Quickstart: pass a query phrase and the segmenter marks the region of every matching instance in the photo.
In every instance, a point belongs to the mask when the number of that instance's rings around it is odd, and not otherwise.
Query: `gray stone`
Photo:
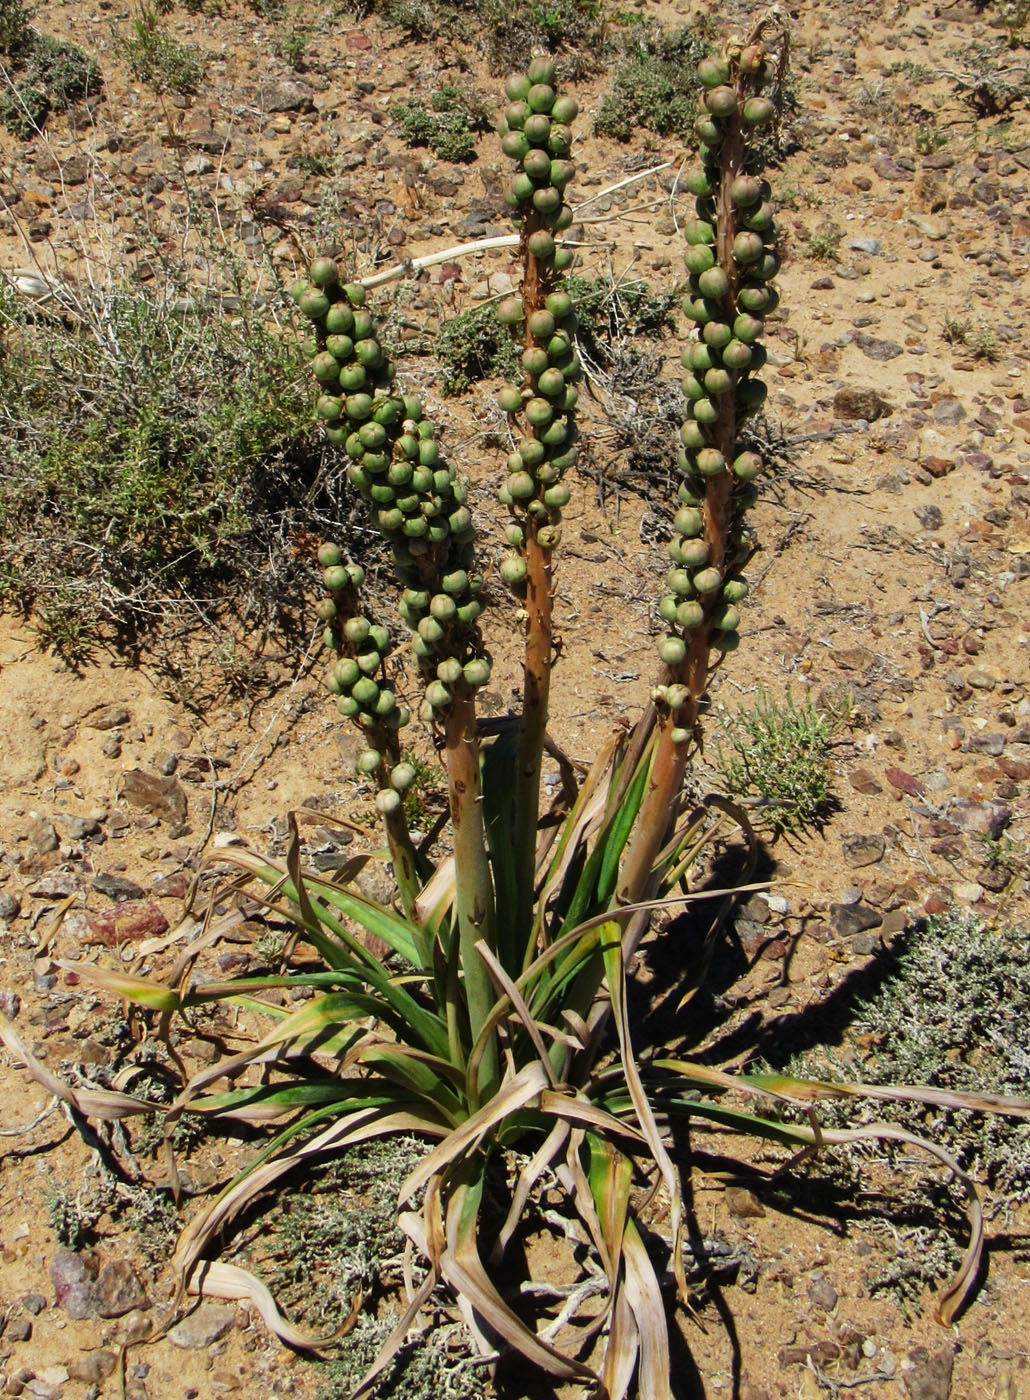
[[[81,1353],[69,1361],[67,1365],[69,1378],[87,1385],[97,1385],[112,1375],[117,1364],[117,1355],[112,1351],[100,1349],[93,1351]]]
[[[847,245],[849,249],[865,253],[870,256],[878,256],[883,249],[879,239],[872,237],[860,237],[849,240]]]
[[[863,834],[858,833],[842,834],[841,842],[844,859],[847,866],[853,869],[859,868],[876,863],[883,858],[885,851],[885,839],[880,833]]]
[[[863,353],[872,360],[882,362],[888,361],[903,354],[903,347],[892,341],[877,338],[864,334],[859,334],[856,338],[856,342]]]
[[[287,112],[308,112],[313,110],[314,91],[309,85],[295,79],[286,79],[260,87],[257,93],[257,102],[265,113]]]
[[[0,919],[9,922],[19,915],[21,907],[20,899],[16,896],[5,892],[0,892]]]
[[[952,1377],[954,1361],[953,1350],[949,1347],[945,1347],[931,1355],[927,1355],[924,1348],[916,1348],[910,1355],[912,1363],[911,1370],[903,1371],[902,1378],[910,1400],[949,1400],[952,1389]]]
[[[975,835],[986,835],[995,839],[999,837],[1011,821],[1011,809],[1003,802],[992,800],[980,802],[965,797],[952,803],[947,810],[947,818],[965,833]]]
[[[130,712],[124,704],[113,704],[102,708],[93,714],[84,718],[82,722],[88,728],[100,731],[105,731],[117,728],[128,724],[130,720]]]
[[[1006,742],[1005,734],[1000,733],[983,733],[972,736],[967,742],[966,747],[968,752],[993,756],[999,756],[1003,753]]]
[[[957,426],[966,416],[966,412],[960,401],[954,397],[948,397],[940,400],[933,405],[932,413],[935,423],[944,426]]]
[[[189,158],[184,164],[183,169],[185,174],[192,176],[201,176],[211,173],[215,167],[214,163],[208,155],[198,152]]]
[[[30,887],[29,892],[33,897],[49,899],[59,899],[75,893],[80,889],[81,882],[77,875],[69,871],[51,871]]]
[[[137,900],[145,898],[145,892],[139,885],[125,877],[106,872],[102,872],[93,879],[92,888],[98,892],[106,895],[116,902],[123,902],[129,900]]]
[[[839,1296],[836,1289],[824,1277],[818,1277],[811,1280],[808,1290],[809,1300],[816,1309],[829,1313],[837,1306]]]
[[[182,1349],[205,1349],[224,1336],[234,1326],[235,1312],[234,1307],[207,1303],[203,1303],[168,1332],[168,1339],[172,1344]]]
[[[26,834],[29,842],[39,854],[47,854],[57,849],[59,845],[59,840],[57,832],[52,822],[44,818],[36,818],[30,824]]]
[[[143,1285],[127,1260],[114,1260],[102,1269],[97,1279],[93,1290],[96,1310],[99,1316],[105,1318],[117,1318],[137,1309],[146,1308],[149,1304]]]
[[[57,1306],[72,1320],[83,1320],[96,1315],[93,1293],[93,1281],[86,1259],[80,1254],[64,1247],[56,1251],[50,1265],[50,1278],[54,1287]]]
[[[835,933],[842,937],[851,937],[867,930],[879,927],[882,922],[882,914],[868,906],[860,903],[849,905],[835,903],[830,906],[830,921]]]

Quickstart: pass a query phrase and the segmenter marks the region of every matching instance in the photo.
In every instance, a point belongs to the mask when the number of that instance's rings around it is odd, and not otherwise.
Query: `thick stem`
[[[453,699],[444,725],[445,755],[453,833],[459,949],[470,1025],[471,1042],[475,1041],[494,1003],[494,995],[487,970],[474,945],[481,940],[494,949],[494,893],[488,856],[481,798],[479,758],[474,700],[469,697]],[[482,1059],[479,1081],[479,1092],[486,1097],[498,1084],[498,1060],[496,1043],[493,1039]]]
[[[538,538],[539,522],[531,515],[526,520],[525,560],[527,565],[524,682],[520,744],[516,776],[514,848],[517,905],[515,926],[520,935],[531,927],[533,917],[537,835],[544,742],[548,713],[553,637],[552,606],[552,550],[541,545]],[[526,346],[534,343],[528,327],[531,315],[543,307],[547,289],[539,261],[526,246],[529,236],[542,226],[539,216],[533,212],[524,221],[521,244],[524,271],[522,293]],[[535,376],[529,380],[535,390]]]
[[[710,671],[711,615],[720,595],[716,592],[703,601],[705,620],[690,636],[686,658],[666,679],[684,684],[689,695],[677,712],[659,715],[659,736],[648,788],[623,864],[618,894],[621,903],[637,902],[647,897],[647,887],[655,860],[665,841],[688,761],[697,743],[699,715]],[[725,573],[733,511],[734,479],[729,465],[734,459],[738,427],[735,385],[719,398],[719,415],[711,430],[711,445],[721,451],[728,467],[707,481],[702,510],[709,565]],[[732,323],[739,281],[732,247],[738,230],[738,213],[730,195],[731,184],[744,167],[744,142],[740,116],[729,119],[720,149],[720,181],[717,209],[716,258],[731,282],[725,300],[727,319]],[[647,924],[636,920],[625,956],[632,956]],[[743,98],[743,85],[738,78],[738,112]],[[683,741],[683,730],[692,738]]]
[[[413,845],[402,805],[385,815],[383,819],[391,855],[391,861],[401,903],[405,913],[413,923],[417,923],[415,905],[421,886],[418,870],[417,856]]]

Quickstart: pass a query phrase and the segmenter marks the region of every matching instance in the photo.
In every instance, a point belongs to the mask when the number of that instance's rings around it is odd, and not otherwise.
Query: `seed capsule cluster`
[[[571,265],[572,253],[556,247],[553,235],[572,224],[572,212],[564,203],[563,191],[576,172],[569,158],[572,141],[571,123],[579,111],[575,99],[555,93],[555,65],[550,58],[536,57],[530,62],[527,72],[509,78],[505,86],[509,101],[499,124],[502,150],[518,166],[505,194],[516,220],[531,220],[537,227],[531,252],[545,265],[559,272]]]
[[[293,293],[302,312],[313,321],[315,334],[307,344],[311,368],[322,389],[316,407],[330,441],[344,449],[349,459],[348,478],[370,507],[375,524],[391,544],[393,563],[404,588],[400,604],[401,617],[414,633],[413,646],[424,682],[429,718],[439,718],[457,695],[466,696],[487,682],[490,672],[477,624],[483,578],[473,569],[475,531],[467,504],[467,486],[441,454],[433,423],[424,417],[419,398],[394,391],[394,367],[379,344],[376,321],[366,307],[363,287],[340,284],[336,262],[324,257],[313,260],[308,280]],[[363,618],[347,616],[358,632]]]
[[[727,652],[738,645],[739,608],[748,586],[735,569],[747,547],[742,515],[755,501],[762,458],[736,438],[740,422],[763,405],[767,388],[757,374],[767,360],[760,338],[764,317],[778,302],[770,283],[780,266],[774,249],[775,229],[767,182],[760,176],[760,158],[749,150],[749,135],[773,119],[775,104],[758,92],[766,75],[766,58],[759,45],[736,46],[721,57],[704,59],[697,70],[704,90],[695,130],[702,147],[703,165],[688,174],[684,183],[696,198],[696,217],[687,223],[685,260],[689,276],[689,294],[682,307],[697,329],[682,357],[685,412],[678,463],[682,478],[669,553],[673,564],[658,611],[671,630],[658,644],[662,660],[674,668],[685,659],[692,634],[706,627],[710,645]]]
[[[318,556],[327,595],[316,604],[316,613],[324,624],[323,642],[337,656],[326,677],[327,688],[335,697],[339,713],[361,727],[368,744],[355,761],[357,774],[382,782],[384,755],[398,754],[396,734],[411,719],[408,710],[399,703],[384,670],[384,661],[394,647],[389,629],[361,614],[359,596],[365,573],[359,565],[345,562],[339,546],[329,543],[321,545]]]
[[[574,416],[582,368],[573,343],[577,321],[570,296],[554,277],[571,263],[571,253],[556,247],[552,231],[567,228],[572,216],[561,194],[575,170],[568,158],[572,139],[571,123],[578,111],[575,100],[555,94],[553,61],[534,57],[526,74],[509,79],[506,88],[510,101],[502,121],[502,148],[519,166],[507,194],[521,228],[527,272],[523,299],[509,297],[497,307],[498,316],[522,342],[522,385],[506,384],[499,393],[498,404],[509,417],[516,443],[499,496],[512,515],[505,535],[514,552],[501,561],[500,576],[517,595],[525,592],[527,566],[523,551],[529,530],[546,551],[558,545],[561,510],[571,495],[562,478],[578,457]]]

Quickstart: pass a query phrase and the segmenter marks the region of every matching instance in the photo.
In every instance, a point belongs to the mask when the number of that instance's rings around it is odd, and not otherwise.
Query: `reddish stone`
[[[916,777],[896,767],[886,769],[885,776],[889,784],[897,790],[907,795],[915,797],[924,795],[926,790],[924,784]]]
[[[169,929],[168,919],[152,900],[136,900],[121,903],[99,913],[87,912],[87,921],[91,936],[86,941],[99,942],[109,946],[163,934]]]

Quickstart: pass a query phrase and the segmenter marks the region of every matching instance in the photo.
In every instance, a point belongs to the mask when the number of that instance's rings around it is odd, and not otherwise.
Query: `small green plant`
[[[927,920],[908,933],[878,990],[859,1004],[841,1052],[829,1055],[817,1051],[791,1063],[796,1073],[855,1075],[872,1084],[915,1083],[935,1090],[1014,1096],[1025,1092],[1030,1063],[1023,1028],[1030,999],[1030,935],[1025,929],[989,927],[983,919],[966,911],[954,910]],[[1030,1125],[1011,1123],[994,1116],[983,1117],[945,1102],[932,1105],[898,1102],[877,1104],[875,1112],[916,1132],[928,1131],[1006,1201],[1030,1199]],[[846,1114],[841,1106],[829,1113],[832,1121],[856,1120],[853,1104]],[[862,1107],[857,1117],[870,1122],[873,1110]]]
[[[691,135],[697,115],[697,101],[700,85],[697,75],[697,63],[710,52],[714,30],[713,21],[702,15],[691,25],[678,30],[665,32],[656,27],[633,26],[627,38],[625,54],[616,72],[611,92],[603,97],[595,128],[597,134],[626,142],[639,129],[650,129],[661,135],[676,135],[685,138]]]
[[[38,32],[28,25],[26,12],[17,5],[9,5],[0,16],[0,56],[5,60],[5,76],[0,95],[0,121],[16,136],[26,139],[43,129],[50,112],[63,112],[72,104],[100,91],[102,80],[97,63],[75,45]]]
[[[183,95],[196,94],[203,80],[206,64],[202,51],[196,45],[184,44],[162,25],[158,9],[144,0],[133,18],[133,34],[123,41],[124,56],[134,76],[160,93],[171,92]]]
[[[398,104],[391,109],[391,116],[400,123],[405,140],[414,145],[428,145],[439,158],[456,163],[467,162],[475,157],[476,134],[487,129],[487,113],[479,95],[467,89],[449,86],[433,92],[429,109],[421,103]]]
[[[811,257],[818,260],[835,261],[839,260],[840,234],[838,230],[829,227],[825,227],[814,231],[808,236],[808,252]]]
[[[949,143],[947,134],[938,130],[935,126],[923,123],[917,127],[915,142],[917,151],[923,154],[932,154]]]
[[[946,311],[943,324],[942,335],[947,344],[960,345],[970,350],[974,358],[986,360],[993,363],[999,358],[1000,350],[998,336],[991,326],[981,320],[977,325],[970,319],[956,317]]]
[[[835,730],[834,721],[816,709],[809,699],[799,708],[789,692],[784,702],[776,703],[762,687],[752,709],[722,716],[728,747],[717,745],[717,770],[728,793],[762,800],[761,816],[774,833],[797,832],[819,823],[833,806],[829,746]]]
[[[444,395],[463,394],[475,383],[485,378],[498,377],[510,378],[517,372],[518,360],[517,352],[508,328],[499,321],[495,304],[487,304],[461,313],[441,325],[433,341],[433,349],[443,371],[440,388]]]

